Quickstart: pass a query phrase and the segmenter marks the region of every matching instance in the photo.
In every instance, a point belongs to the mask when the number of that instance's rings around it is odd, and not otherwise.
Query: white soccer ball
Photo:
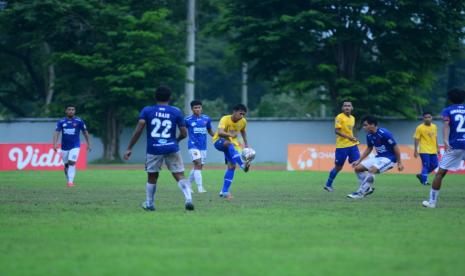
[[[241,154],[243,160],[251,162],[249,161],[251,161],[255,158],[256,152],[251,148],[244,148]]]

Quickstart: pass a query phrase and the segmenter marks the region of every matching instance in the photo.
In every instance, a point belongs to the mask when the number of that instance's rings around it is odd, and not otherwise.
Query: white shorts
[[[462,160],[464,160],[465,158],[465,150],[463,149],[452,149],[452,150],[444,152],[441,159],[439,166],[441,169],[448,170],[455,170],[459,168],[461,164]]]
[[[201,159],[201,164],[205,164],[206,156],[207,156],[207,152],[206,150],[190,149],[188,150],[192,161],[196,160]]]
[[[382,173],[388,170],[393,168],[395,163],[390,160],[389,158],[383,157],[372,157],[361,162],[360,164],[366,168],[369,169],[372,167],[376,167],[379,171],[379,173]]]
[[[157,155],[147,154],[146,159],[145,170],[149,173],[154,173],[160,171],[164,161],[169,171],[173,173],[184,172],[184,167],[183,162],[181,156],[178,152],[171,153],[162,155]]]
[[[63,163],[66,164],[70,161],[77,162],[78,156],[79,156],[80,148],[73,148],[73,149],[66,151],[63,150],[61,151]]]

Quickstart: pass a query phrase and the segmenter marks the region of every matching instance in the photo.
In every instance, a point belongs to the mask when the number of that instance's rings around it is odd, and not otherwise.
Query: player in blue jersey
[[[435,208],[443,179],[449,170],[457,169],[465,158],[465,107],[464,103],[465,99],[465,90],[455,88],[448,91],[448,99],[453,104],[442,110],[441,114],[443,121],[443,127],[442,131],[443,137],[443,142],[445,147],[445,151],[440,162],[438,171],[434,178],[430,192],[430,197],[428,201],[423,201],[422,206],[429,208]]]
[[[67,179],[67,187],[74,187],[74,180],[76,172],[76,163],[79,155],[80,147],[80,132],[82,132],[86,140],[88,151],[91,151],[90,137],[85,124],[83,120],[75,116],[76,110],[74,106],[69,106],[65,108],[66,117],[57,122],[56,128],[53,137],[53,148],[55,152],[59,149],[57,145],[60,133],[62,134],[61,145],[61,151],[65,175]]]
[[[193,114],[185,118],[185,122],[188,132],[188,150],[194,166],[190,173],[189,178],[190,186],[195,180],[199,193],[205,193],[206,191],[203,187],[201,171],[205,163],[207,152],[207,132],[211,137],[215,136],[211,126],[211,119],[206,115],[202,114],[202,104],[200,100],[195,100],[190,103],[191,109]]]
[[[401,159],[400,150],[392,134],[387,129],[378,127],[376,118],[372,116],[366,116],[362,121],[364,130],[367,132],[367,148],[359,159],[352,164],[359,180],[360,186],[358,190],[348,195],[349,198],[357,199],[362,198],[374,192],[374,182],[375,174],[384,172],[394,167],[395,162],[396,163],[400,172],[404,169]],[[364,160],[372,152],[373,148],[376,148],[377,156]]]
[[[148,179],[146,185],[146,200],[142,204],[143,209],[149,211],[155,211],[155,195],[159,173],[164,162],[175,179],[184,195],[185,199],[185,209],[190,211],[194,210],[189,182],[184,177],[184,165],[179,150],[178,142],[187,137],[187,132],[182,112],[178,108],[168,105],[172,94],[171,89],[165,86],[161,86],[156,89],[155,93],[156,105],[144,107],[140,114],[138,123],[126,151],[124,157],[127,161],[132,153],[132,149],[140,137],[145,127],[147,132],[146,162],[145,169],[148,175]],[[179,128],[179,136],[176,137],[176,128]]]

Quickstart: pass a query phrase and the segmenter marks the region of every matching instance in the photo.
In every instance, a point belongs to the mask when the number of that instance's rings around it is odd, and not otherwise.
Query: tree
[[[433,82],[433,71],[449,62],[452,53],[460,47],[460,41],[464,35],[464,1],[317,1],[286,1],[278,0],[264,1],[228,0],[224,5],[223,14],[218,29],[223,32],[228,32],[236,50],[243,60],[252,61],[250,74],[256,78],[272,81],[278,91],[290,91],[300,93],[321,87],[336,111],[340,101],[347,98],[353,100],[359,112],[368,112],[381,115],[394,115],[413,116],[417,111],[418,106],[427,103],[421,92],[430,89]]]
[[[171,23],[168,19],[170,12],[165,8],[154,9],[143,12],[138,16],[125,0],[118,3],[106,4],[93,3],[92,9],[88,10],[86,21],[88,25],[70,50],[61,53],[58,57],[61,66],[66,68],[67,82],[61,82],[61,89],[67,93],[72,92],[75,96],[63,96],[62,101],[77,101],[83,113],[93,122],[89,124],[93,133],[102,138],[104,146],[104,160],[120,160],[119,149],[119,139],[123,126],[136,121],[138,112],[141,107],[153,101],[153,93],[156,86],[162,83],[171,83],[180,73],[180,62],[182,55],[178,43],[179,39],[177,26]]]

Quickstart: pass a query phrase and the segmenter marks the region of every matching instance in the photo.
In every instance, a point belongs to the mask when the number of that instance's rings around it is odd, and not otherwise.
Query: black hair
[[[76,105],[71,104],[67,104],[69,105],[66,105],[65,110],[69,108],[70,107],[72,107],[76,109]]]
[[[190,104],[191,108],[191,110],[194,106],[198,106],[198,105],[202,106],[202,102],[199,100],[193,100],[193,102],[192,100]]]
[[[454,104],[460,104],[464,102],[465,100],[465,91],[461,89],[457,88],[453,88],[449,90],[447,94],[449,101]]]
[[[247,107],[245,105],[241,104],[237,104],[233,107],[233,111],[235,112],[238,111],[242,111],[247,112]]]
[[[172,93],[170,88],[162,85],[163,86],[159,86],[155,91],[155,98],[157,102],[167,102],[169,101],[171,97],[171,93]]]
[[[428,111],[423,112],[423,116],[422,114],[423,118],[425,115],[431,115],[432,116],[433,115],[432,112]]]
[[[347,99],[343,99],[340,104],[341,108],[344,104],[344,103],[348,102],[352,104],[352,101]]]
[[[376,118],[374,116],[370,115],[367,115],[369,116],[365,116],[362,120],[362,123],[366,121],[368,124],[377,126],[378,122]]]

